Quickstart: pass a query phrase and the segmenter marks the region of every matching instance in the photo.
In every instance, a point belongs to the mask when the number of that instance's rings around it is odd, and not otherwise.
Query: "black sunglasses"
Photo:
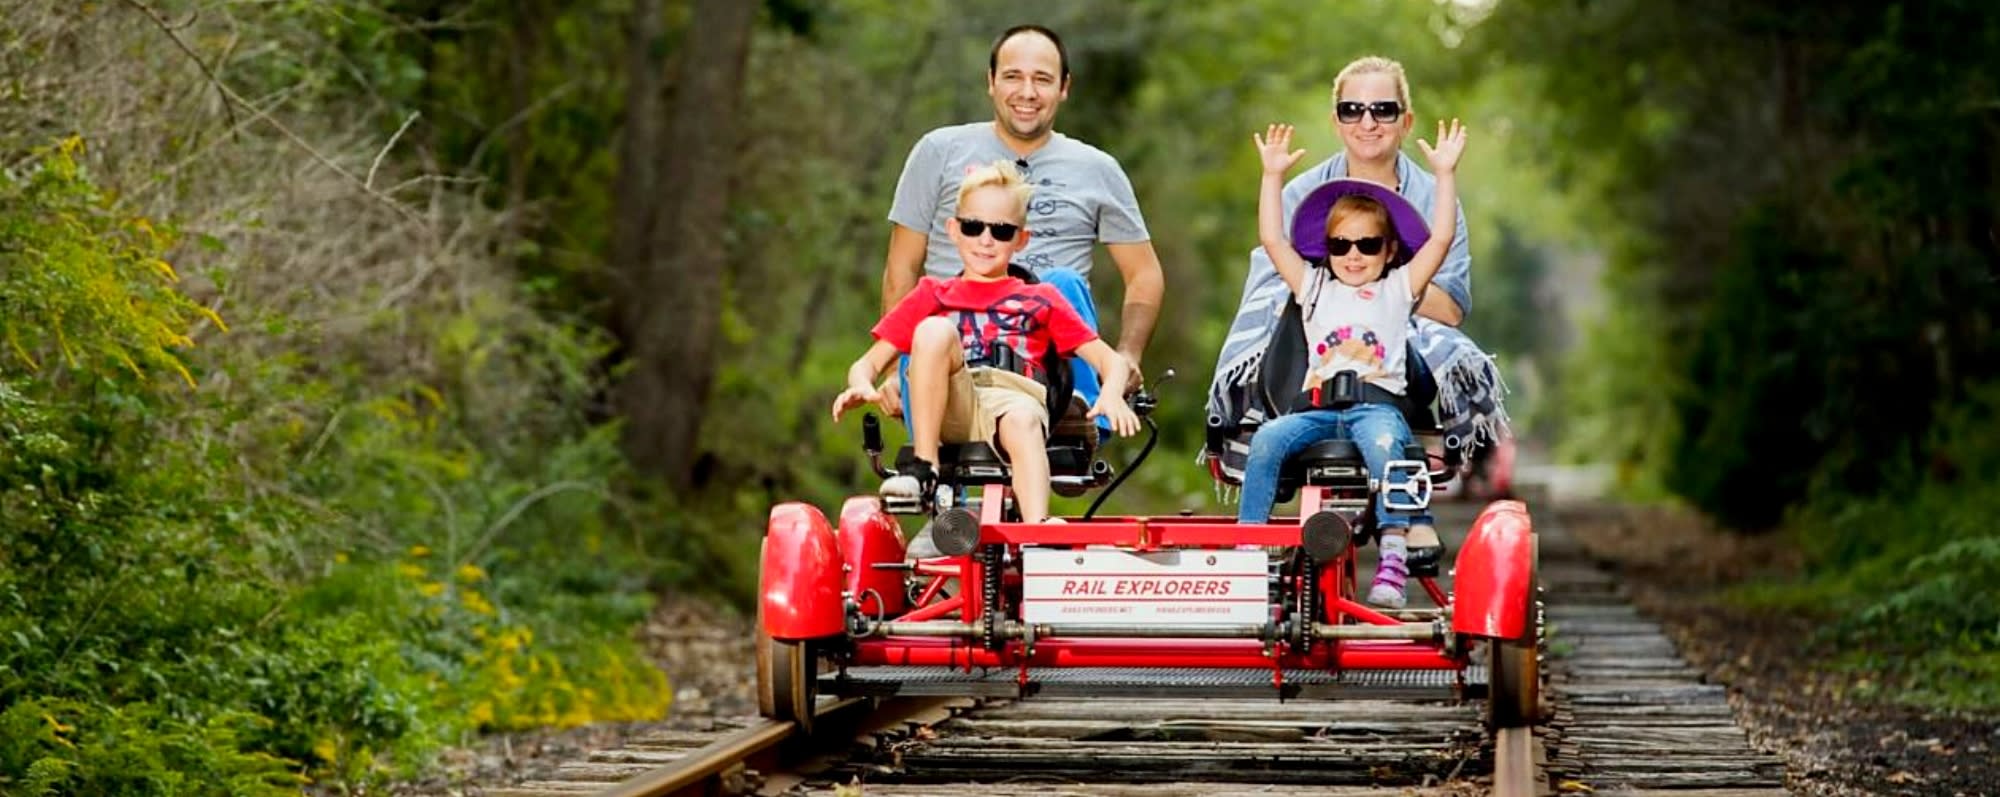
[[[991,222],[961,217],[956,217],[961,232],[968,238],[976,238],[985,232],[990,231],[994,240],[1004,243],[1011,242],[1020,229],[1020,225],[1011,223]]]
[[[1363,256],[1373,256],[1379,254],[1383,251],[1387,239],[1383,236],[1371,236],[1353,240],[1339,237],[1328,237],[1325,242],[1327,250],[1330,256],[1343,256],[1347,254],[1350,248],[1358,249]]]
[[[1336,118],[1341,123],[1350,124],[1359,122],[1365,112],[1373,117],[1378,123],[1385,124],[1394,123],[1399,119],[1403,109],[1398,101],[1387,100],[1368,103],[1356,101],[1338,101],[1335,106]]]

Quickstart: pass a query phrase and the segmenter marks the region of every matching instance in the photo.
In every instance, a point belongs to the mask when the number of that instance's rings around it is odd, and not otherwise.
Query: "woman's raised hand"
[[[1286,124],[1270,124],[1263,136],[1253,132],[1253,140],[1261,158],[1264,173],[1282,175],[1300,160],[1305,153],[1305,149],[1289,150],[1293,126]]]
[[[1429,162],[1431,169],[1434,173],[1448,173],[1453,172],[1464,151],[1467,139],[1467,131],[1457,118],[1453,118],[1448,124],[1441,119],[1438,124],[1437,145],[1434,147],[1420,138],[1417,143]]]

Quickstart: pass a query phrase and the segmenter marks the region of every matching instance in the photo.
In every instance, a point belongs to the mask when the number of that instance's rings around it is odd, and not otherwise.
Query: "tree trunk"
[[[615,299],[632,334],[626,339],[628,372],[619,388],[619,407],[626,421],[625,450],[638,472],[662,480],[670,489],[683,490],[693,482],[701,420],[713,380],[725,261],[726,213],[734,161],[738,106],[742,96],[752,30],[759,4],[732,0],[695,0],[692,20],[684,43],[671,117],[666,122],[663,147],[655,149],[657,189],[651,195],[653,213],[643,256],[622,265],[638,269],[635,290],[621,290]],[[621,216],[641,210],[621,207]]]
[[[655,154],[660,151],[662,72],[657,53],[664,30],[661,0],[635,0],[628,33],[625,108],[614,186],[612,230],[609,245],[609,284],[613,287],[611,327],[614,337],[630,352],[637,333],[636,314],[645,304],[634,299],[640,295],[648,265],[648,249],[654,210],[652,198],[660,193],[654,178]]]

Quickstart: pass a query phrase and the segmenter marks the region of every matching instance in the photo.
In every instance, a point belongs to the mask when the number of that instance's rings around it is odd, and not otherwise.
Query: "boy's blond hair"
[[[1336,104],[1340,101],[1342,88],[1350,78],[1365,74],[1386,74],[1391,76],[1395,82],[1398,96],[1406,114],[1413,111],[1408,82],[1402,65],[1397,61],[1384,57],[1371,55],[1354,60],[1345,66],[1336,76],[1331,93],[1331,102]]]
[[[967,197],[974,191],[989,187],[997,187],[1008,191],[1014,200],[1013,220],[1024,223],[1028,205],[1033,189],[1013,163],[1003,160],[996,160],[988,165],[975,168],[966,175],[961,184],[957,197],[958,206],[963,206]]]

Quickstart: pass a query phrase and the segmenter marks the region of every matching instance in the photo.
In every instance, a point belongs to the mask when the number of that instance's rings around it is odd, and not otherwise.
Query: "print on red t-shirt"
[[[961,279],[941,279],[925,276],[907,296],[879,321],[870,333],[908,354],[916,326],[926,318],[943,315],[953,320],[968,362],[991,361],[996,348],[1012,348],[1018,362],[1025,364],[1030,377],[1047,382],[1040,365],[1051,347],[1066,356],[1098,336],[1051,285],[1029,284],[1012,277],[989,282]]]

